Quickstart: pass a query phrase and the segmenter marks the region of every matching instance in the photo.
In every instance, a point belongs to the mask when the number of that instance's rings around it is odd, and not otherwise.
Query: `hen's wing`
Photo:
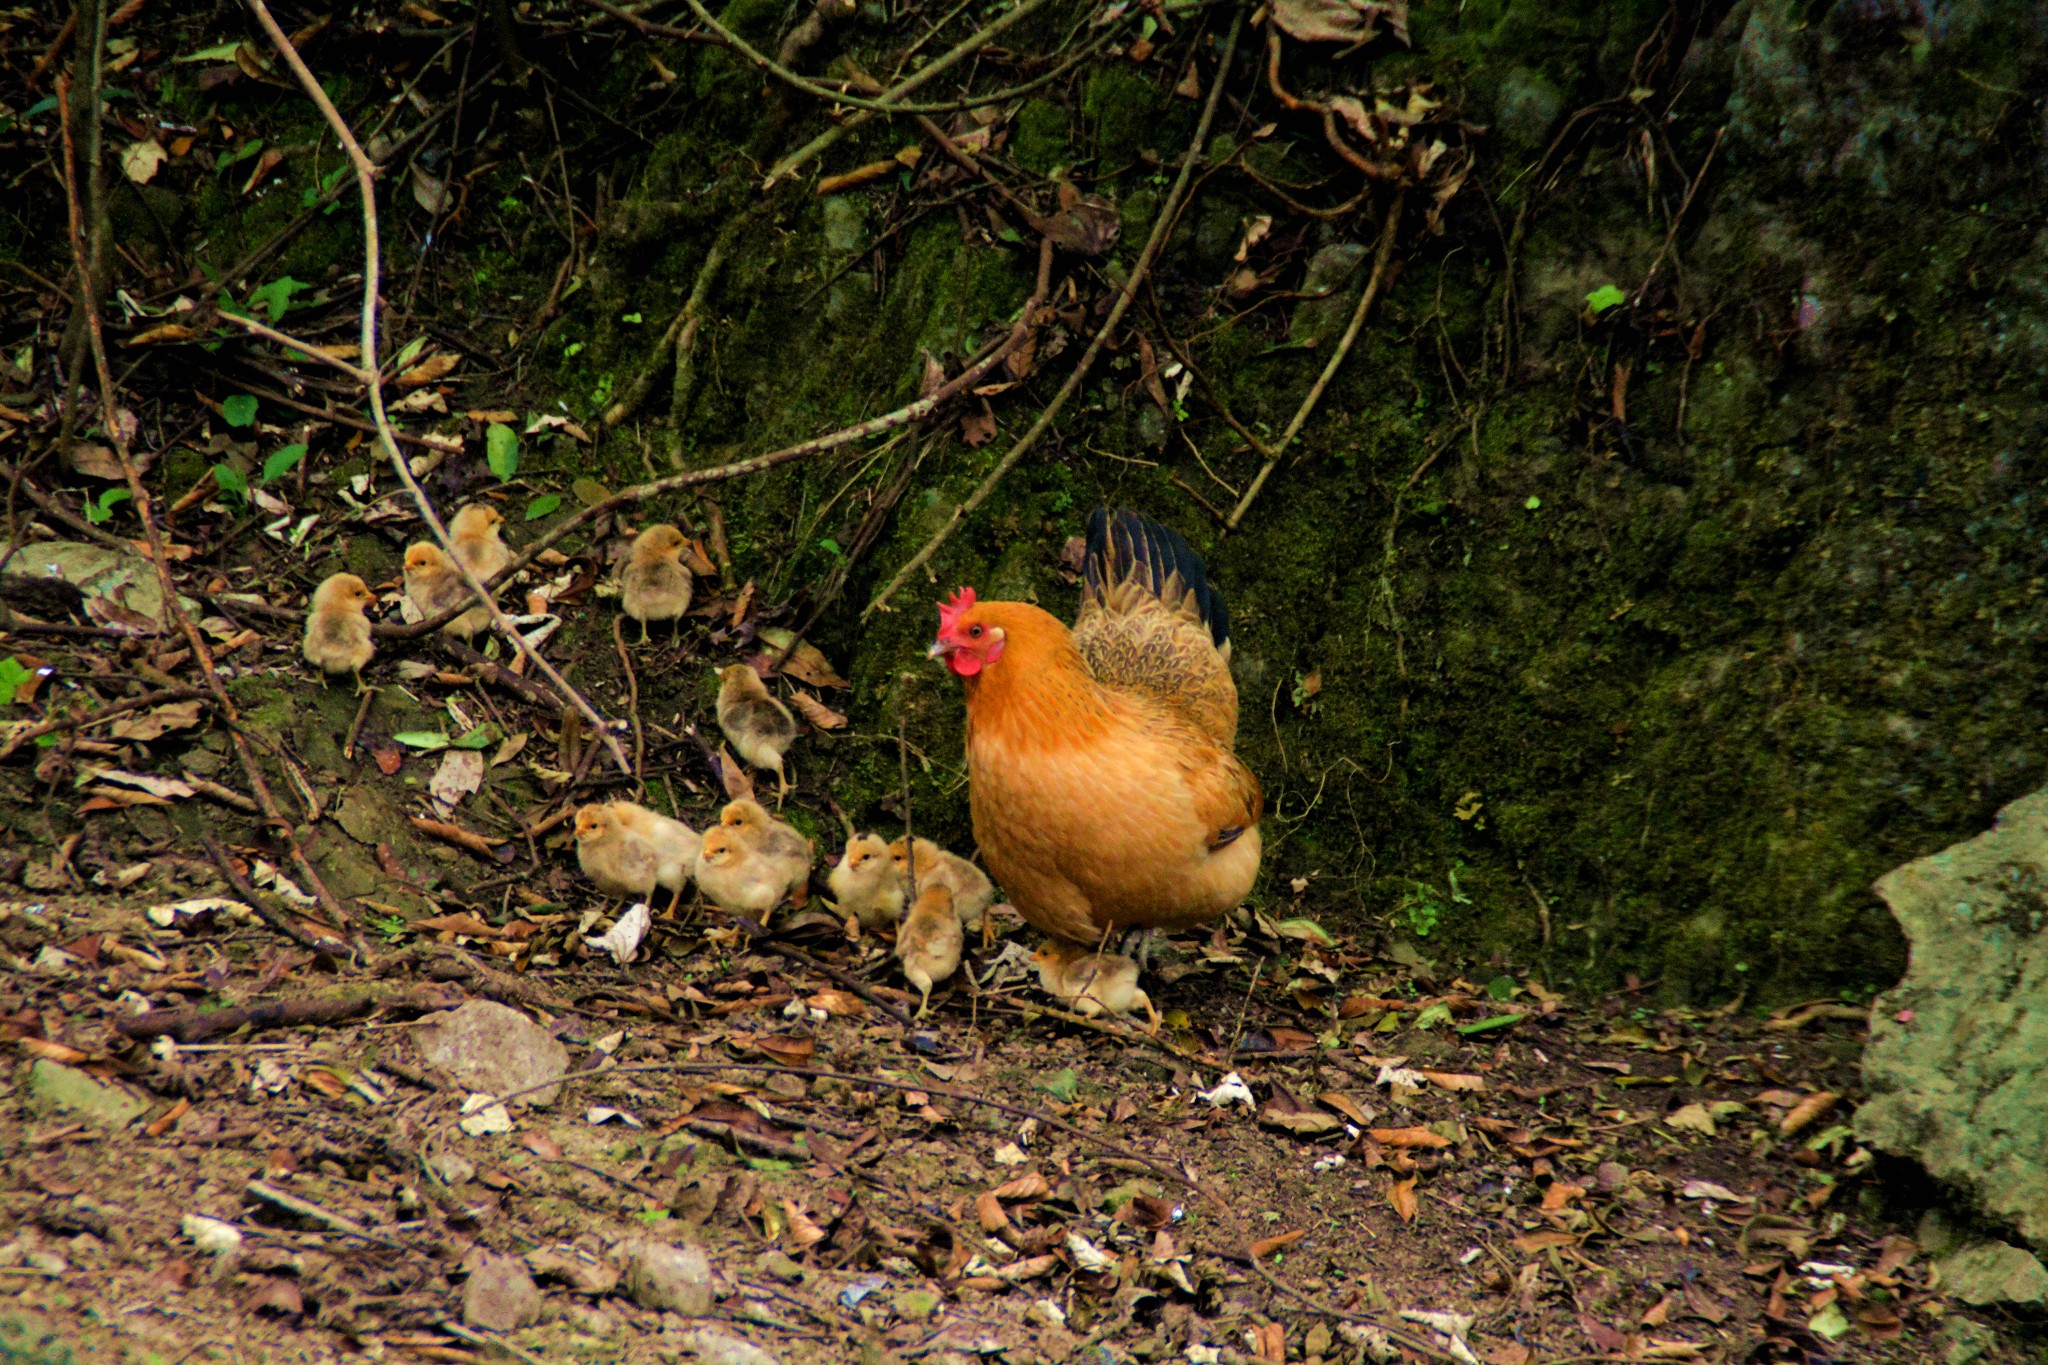
[[[1150,694],[1185,713],[1227,750],[1234,744],[1239,700],[1228,667],[1230,652],[1228,611],[1221,596],[1209,582],[1202,560],[1179,534],[1137,513],[1099,508],[1091,516],[1083,567],[1083,599],[1072,633],[1076,644],[1098,682]]]

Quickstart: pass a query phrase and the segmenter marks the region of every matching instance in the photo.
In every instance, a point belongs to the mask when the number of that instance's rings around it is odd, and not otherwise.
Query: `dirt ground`
[[[599,954],[515,976],[482,960],[519,939],[502,925],[438,931],[443,958],[411,953],[403,975],[297,949],[225,909],[159,927],[132,902],[59,898],[6,906],[5,1029],[19,1058],[3,1111],[6,1188],[0,1271],[16,1290],[8,1359],[137,1362],[372,1359],[1121,1361],[2022,1360],[2025,1341],[1940,1297],[1850,1132],[1859,1031],[1826,1006],[1760,1019],[1660,1011],[1627,994],[1571,1001],[1508,969],[1477,982],[1258,918],[1159,948],[1152,984],[1167,1021],[1158,1036],[1047,1015],[998,939],[917,1024],[905,1025],[883,949],[816,924],[759,944],[691,913],[655,923],[651,958],[621,969]],[[495,995],[546,1025],[573,1069],[552,1103],[463,1128],[466,1092],[424,1061],[415,1034],[433,1006]],[[715,1297],[703,1318],[646,1308],[632,1247],[647,1238],[705,1248]],[[466,1279],[516,1256],[540,1284],[537,1322],[503,1332],[465,1324]],[[369,1009],[273,1025],[231,1013],[249,1002],[333,1000],[350,992]],[[113,1116],[31,1074],[52,1065],[134,1099]]]

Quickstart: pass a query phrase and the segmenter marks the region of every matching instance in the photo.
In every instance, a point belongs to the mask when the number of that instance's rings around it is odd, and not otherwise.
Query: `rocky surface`
[[[1858,1133],[1877,1148],[1915,1159],[1938,1179],[1968,1194],[1987,1219],[2048,1251],[2048,975],[2048,790],[2024,797],[2002,810],[1993,829],[1975,838],[1899,868],[1876,884],[1912,946],[1909,969],[1900,986],[1878,998],[1872,1014],[1872,1036],[1862,1064],[1870,1098],[1855,1114]]]

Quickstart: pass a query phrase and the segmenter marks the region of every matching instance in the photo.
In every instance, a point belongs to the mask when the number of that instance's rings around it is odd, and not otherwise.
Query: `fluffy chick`
[[[890,846],[876,834],[850,837],[842,857],[828,876],[828,884],[841,915],[850,915],[866,929],[877,930],[893,924],[902,913],[906,899],[906,885],[890,855]]]
[[[1157,1029],[1161,1021],[1147,994],[1138,986],[1139,967],[1131,958],[1116,954],[1087,952],[1076,945],[1052,939],[1033,955],[1043,989],[1067,1007],[1084,1016],[1094,1017],[1107,1013],[1120,1016],[1141,1008],[1146,1014],[1153,1030]]]
[[[934,985],[949,978],[958,968],[965,941],[951,892],[943,885],[933,884],[918,897],[898,928],[895,955],[902,964],[903,976],[922,993],[918,1019],[929,1014],[929,998]]]
[[[428,542],[418,542],[408,547],[404,563],[404,582],[407,595],[425,618],[432,618],[468,599],[472,594],[452,559],[436,545]],[[443,633],[467,641],[489,624],[490,612],[480,604],[453,618],[441,628]]]
[[[809,871],[808,851],[798,860],[752,847],[738,829],[722,825],[706,830],[693,871],[700,889],[715,903],[729,912],[749,915],[762,920],[780,903],[786,893],[806,885]]]
[[[651,850],[656,860],[655,880],[657,885],[679,897],[690,881],[702,842],[702,836],[686,824],[629,801],[610,802],[612,814],[621,827]]]
[[[783,764],[784,755],[799,733],[797,723],[789,709],[770,692],[757,673],[747,664],[735,664],[720,671],[721,685],[716,714],[723,733],[741,759],[756,768],[775,771],[782,793],[790,790]]]
[[[975,864],[940,847],[929,839],[915,839],[916,860],[915,885],[920,890],[934,884],[945,886],[952,894],[956,911],[963,926],[979,929],[994,898],[994,888],[988,876]],[[910,846],[903,838],[889,844],[890,859],[899,879],[908,879],[910,875]]]
[[[642,901],[650,899],[657,882],[660,861],[649,842],[632,834],[610,804],[591,803],[578,808],[575,826],[579,866],[603,895]]]
[[[692,601],[693,581],[691,570],[680,560],[687,541],[673,525],[657,524],[644,529],[634,540],[627,561],[620,572],[621,606],[626,615],[640,623],[642,644],[648,640],[648,622],[675,620],[683,615]]]
[[[354,673],[359,692],[365,689],[360,672],[374,654],[370,624],[364,611],[375,597],[360,576],[339,572],[320,583],[312,596],[302,647],[304,658],[328,674]]]
[[[808,878],[813,855],[811,842],[794,827],[775,818],[757,802],[743,798],[729,803],[721,812],[720,825],[730,830],[752,850],[775,859],[791,873],[790,889],[793,903],[800,906],[806,902]]]
[[[461,509],[449,523],[449,536],[456,558],[480,580],[488,580],[510,563],[511,551],[501,538],[500,527],[505,519],[494,508],[481,504],[471,504]]]

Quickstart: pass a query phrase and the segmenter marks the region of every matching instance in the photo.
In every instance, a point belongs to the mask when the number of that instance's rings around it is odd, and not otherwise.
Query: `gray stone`
[[[486,1254],[473,1269],[464,1287],[463,1300],[463,1320],[468,1326],[494,1331],[513,1331],[531,1325],[539,1319],[543,1297],[520,1258],[496,1254]]]
[[[778,1365],[773,1357],[755,1345],[729,1333],[715,1328],[698,1327],[664,1338],[696,1356],[701,1365]]]
[[[1293,345],[1312,346],[1335,340],[1343,331],[1356,304],[1356,294],[1365,282],[1359,268],[1371,257],[1371,250],[1360,243],[1346,242],[1323,247],[1310,259],[1299,290],[1305,297],[1296,307],[1290,327],[1289,340]]]
[[[2048,820],[2048,790],[2026,796],[2004,808],[1990,832],[1889,872],[1875,884],[1912,944],[1906,979],[1875,1002],[1863,1067],[1870,1100],[1856,1112],[1855,1129],[1871,1146],[1916,1160],[1937,1178],[1968,1195],[1986,1219],[2015,1231],[2039,1250],[2048,1251],[2048,1107],[2041,1100],[2048,1078]]]
[[[1940,1289],[1963,1302],[1974,1305],[1998,1303],[2033,1304],[2048,1302],[2048,1269],[2032,1254],[2001,1241],[1974,1242],[1937,1263]]]
[[[522,1013],[491,1001],[473,1001],[453,1010],[429,1016],[421,1021],[412,1035],[423,1057],[467,1089],[501,1096],[536,1085],[544,1088],[517,1096],[513,1103],[535,1106],[552,1104],[560,1088],[550,1083],[568,1072],[568,1053],[564,1046]]]
[[[643,1307],[674,1312],[689,1317],[702,1317],[710,1311],[712,1299],[711,1270],[704,1252],[696,1246],[680,1246],[645,1238],[624,1248],[627,1261],[626,1280],[628,1294]]]
[[[139,1118],[149,1107],[148,1102],[120,1088],[102,1083],[83,1071],[45,1059],[37,1059],[31,1068],[27,1089],[31,1103],[42,1108],[66,1111],[103,1127],[121,1128]]]

